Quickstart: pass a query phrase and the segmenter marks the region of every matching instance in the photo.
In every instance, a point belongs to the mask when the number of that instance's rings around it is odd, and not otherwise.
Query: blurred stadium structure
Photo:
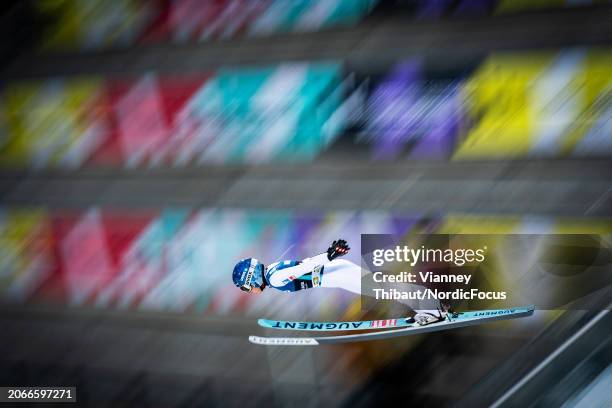
[[[235,289],[229,277],[234,261],[252,254],[267,261],[313,255],[338,236],[347,239],[355,250],[348,257],[357,263],[360,233],[590,233],[609,241],[612,231],[612,10],[611,2],[549,1],[286,0],[38,1],[4,5],[0,111],[0,278],[2,345],[0,384],[9,385],[77,385],[82,405],[139,406],[368,406],[389,403],[436,406],[611,406],[612,317],[605,311],[538,311],[533,318],[411,338],[315,349],[255,348],[245,338],[257,331],[255,318],[361,319],[359,299],[336,291],[248,296]]]

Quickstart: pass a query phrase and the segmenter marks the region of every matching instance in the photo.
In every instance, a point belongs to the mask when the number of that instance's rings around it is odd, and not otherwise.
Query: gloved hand
[[[334,240],[327,251],[327,256],[330,261],[336,258],[347,254],[350,249],[346,241],[342,239]]]

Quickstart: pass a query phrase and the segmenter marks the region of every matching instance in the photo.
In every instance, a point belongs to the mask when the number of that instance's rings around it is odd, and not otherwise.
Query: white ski
[[[249,336],[249,342],[261,345],[285,345],[298,346],[328,344],[335,344],[371,340],[376,340],[437,331],[475,325],[493,321],[504,320],[529,316],[533,314],[534,310],[534,306],[505,309],[487,310],[473,312],[469,312],[453,314],[449,313],[443,320],[423,325],[416,322],[407,327],[381,331],[365,333],[322,337],[271,337]]]

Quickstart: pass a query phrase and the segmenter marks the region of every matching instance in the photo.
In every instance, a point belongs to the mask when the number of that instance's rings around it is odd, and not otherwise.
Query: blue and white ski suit
[[[347,260],[339,259],[335,259],[329,262],[326,252],[313,257],[307,258],[301,261],[291,260],[276,262],[268,266],[264,275],[266,282],[269,286],[279,290],[292,292],[315,287],[338,288],[344,289],[356,294],[361,294],[361,267]]]

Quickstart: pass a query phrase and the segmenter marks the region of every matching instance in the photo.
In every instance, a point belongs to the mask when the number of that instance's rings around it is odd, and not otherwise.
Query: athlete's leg
[[[340,259],[336,259],[325,265],[321,281],[321,287],[332,288],[340,288],[359,295],[361,294],[361,267],[349,261]]]

